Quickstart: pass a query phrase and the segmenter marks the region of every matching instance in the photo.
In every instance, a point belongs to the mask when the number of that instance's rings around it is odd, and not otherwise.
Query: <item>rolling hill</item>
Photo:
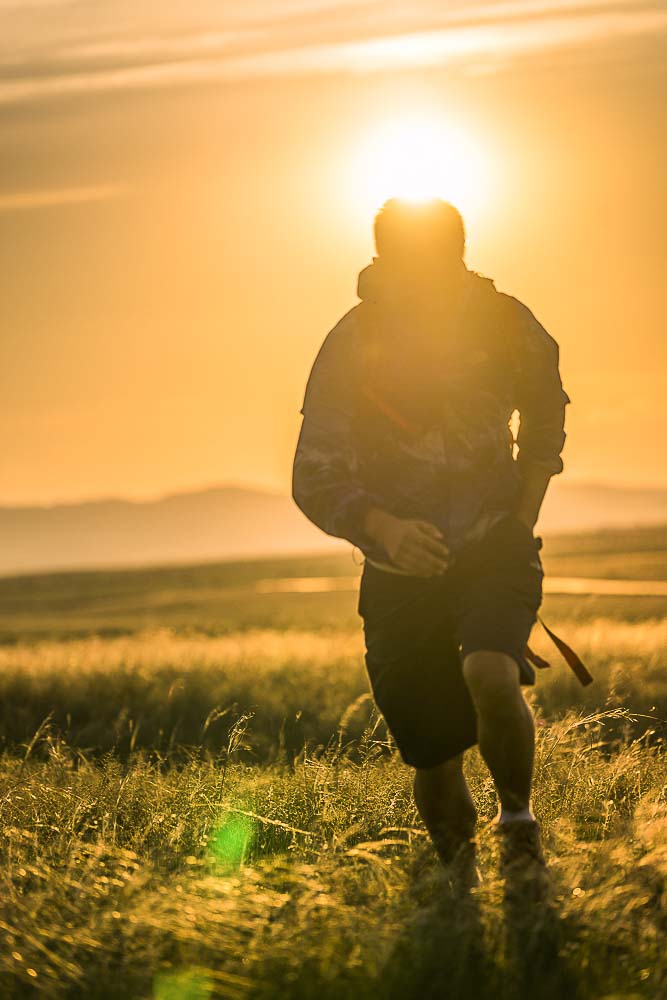
[[[0,507],[0,571],[3,575],[47,570],[152,565],[339,550],[348,544],[328,537],[309,523],[288,495],[247,488],[225,485],[198,491],[177,493],[150,502],[112,499],[46,506]],[[667,490],[622,488],[603,485],[571,483],[556,477],[550,488],[537,529],[544,533],[588,531],[606,527],[628,527],[667,522]]]

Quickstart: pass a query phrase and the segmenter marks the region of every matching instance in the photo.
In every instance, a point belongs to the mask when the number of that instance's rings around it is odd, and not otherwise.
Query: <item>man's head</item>
[[[461,266],[465,248],[465,228],[461,214],[452,204],[437,198],[422,202],[411,202],[392,197],[383,205],[375,216],[373,229],[376,251],[380,259],[406,265],[430,262],[437,266]]]

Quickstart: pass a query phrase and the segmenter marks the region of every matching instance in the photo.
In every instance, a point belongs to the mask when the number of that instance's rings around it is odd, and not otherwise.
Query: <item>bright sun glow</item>
[[[363,211],[373,211],[389,197],[395,196],[411,200],[420,200],[439,197],[451,202],[465,215],[480,212],[489,193],[490,156],[464,132],[436,118],[422,119],[411,118],[386,123],[368,134],[352,162],[352,183],[363,204]]]

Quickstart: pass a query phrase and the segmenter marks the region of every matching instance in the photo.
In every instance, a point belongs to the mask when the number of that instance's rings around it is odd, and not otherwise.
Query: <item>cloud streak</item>
[[[60,189],[40,189],[0,194],[0,212],[6,213],[53,207],[63,207],[107,200],[121,196],[125,192],[122,187],[115,185],[99,185]]]
[[[396,11],[372,0],[366,3],[351,0],[345,5],[325,3],[281,2],[272,4],[265,1],[250,19],[230,27],[163,35],[135,33],[115,37],[90,35],[73,43],[59,45],[47,61],[18,63],[15,57],[6,60],[0,88],[0,104],[8,104],[101,91],[189,84],[210,80],[234,80],[304,74],[359,73],[426,66],[477,68],[550,49],[578,47],[667,30],[667,12],[663,5],[630,3],[619,0],[591,0],[585,5],[573,0],[554,0],[541,3],[518,0],[445,8],[425,1]]]

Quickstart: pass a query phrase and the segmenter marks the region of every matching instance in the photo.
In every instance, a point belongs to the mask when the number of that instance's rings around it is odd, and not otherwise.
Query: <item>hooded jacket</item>
[[[372,561],[387,562],[387,552],[364,532],[364,518],[370,506],[377,506],[399,517],[429,520],[441,530],[444,542],[454,553],[471,537],[514,509],[519,495],[523,470],[530,464],[541,465],[554,475],[563,471],[564,407],[571,401],[560,380],[558,344],[519,299],[498,291],[493,281],[461,265],[460,269],[429,285],[396,273],[378,256],[358,275],[358,302],[326,336],[311,367],[300,412],[303,418],[293,463],[292,497],[304,514],[325,533],[348,540]],[[516,440],[510,430],[510,418],[517,409],[521,420]]]

